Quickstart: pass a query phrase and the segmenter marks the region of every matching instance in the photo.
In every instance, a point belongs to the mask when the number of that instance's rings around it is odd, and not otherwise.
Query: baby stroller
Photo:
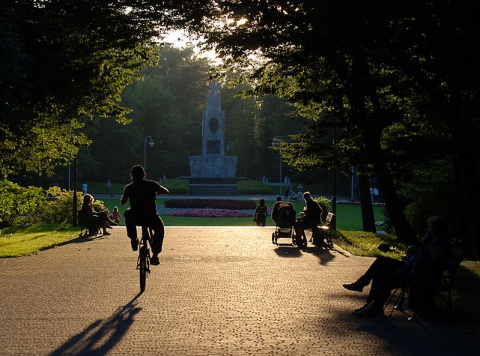
[[[280,202],[278,208],[278,214],[276,220],[276,225],[275,230],[272,234],[272,243],[278,245],[278,238],[287,238],[291,239],[292,246],[296,244],[295,237],[294,229],[293,227],[296,221],[296,213],[294,209],[292,204],[288,202]]]

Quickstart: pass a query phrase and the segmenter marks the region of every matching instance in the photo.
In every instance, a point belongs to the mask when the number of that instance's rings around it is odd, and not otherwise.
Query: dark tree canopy
[[[78,146],[86,143],[85,138],[74,134],[75,130],[81,127],[95,115],[114,118],[123,122],[128,109],[119,104],[120,94],[125,86],[135,79],[136,73],[151,57],[154,36],[160,35],[156,25],[161,23],[162,13],[153,11],[158,7],[157,1],[109,1],[87,0],[83,1],[67,0],[4,0],[0,6],[0,58],[2,62],[0,82],[0,138],[1,142],[0,163],[2,175],[27,171],[38,173],[48,173],[57,164],[68,161],[77,150]]]

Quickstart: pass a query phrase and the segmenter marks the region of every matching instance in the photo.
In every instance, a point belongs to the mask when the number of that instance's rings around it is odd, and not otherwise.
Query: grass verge
[[[78,237],[80,229],[71,227],[63,229],[59,229],[57,225],[46,224],[44,225],[32,226],[24,228],[9,228],[0,230],[0,257],[16,257],[35,253],[64,243]]]

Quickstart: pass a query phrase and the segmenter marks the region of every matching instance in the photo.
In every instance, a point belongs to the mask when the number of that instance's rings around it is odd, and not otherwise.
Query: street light
[[[337,199],[336,192],[337,184],[336,179],[337,181],[337,167],[336,152],[336,148],[334,147],[333,166],[333,179],[332,200],[332,211],[334,215],[334,218],[331,223],[331,229],[336,230],[336,216],[337,210],[336,212]],[[337,128],[335,124],[333,134],[333,146],[334,146],[336,145],[337,141]]]
[[[146,172],[147,166],[146,154],[147,150],[146,151],[147,139],[149,144],[151,148],[152,147],[154,146],[154,142],[152,137],[150,136],[146,136],[144,139],[144,169]]]
[[[282,195],[282,160],[281,149],[279,149],[279,161],[280,159],[279,166],[279,195]],[[278,141],[282,141],[280,136],[276,136],[273,138],[272,145],[272,146],[276,146],[278,143]]]

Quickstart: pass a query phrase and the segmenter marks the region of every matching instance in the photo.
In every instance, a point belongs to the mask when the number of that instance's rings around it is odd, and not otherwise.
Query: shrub
[[[253,201],[231,200],[213,199],[173,199],[171,200],[167,200],[164,204],[166,208],[179,208],[202,209],[206,208],[217,209],[240,210],[250,210],[256,208],[256,203]]]
[[[172,194],[188,194],[189,192],[189,181],[185,179],[165,179],[161,184],[167,188],[170,192]]]
[[[63,224],[67,224],[72,222],[73,206],[73,192],[69,192],[56,186],[54,187],[50,187],[47,191],[48,195],[54,197],[54,199],[49,200],[45,205],[44,209],[42,211],[41,221],[46,223]],[[82,202],[82,193],[77,192],[77,206],[75,209],[75,213],[80,209]]]
[[[108,210],[104,202],[105,201],[99,200],[94,200],[93,205],[94,210],[97,212],[106,211],[108,212]]]
[[[37,222],[39,218],[40,212],[44,205],[47,197],[45,191],[40,188],[31,186],[26,188],[7,180],[0,180],[0,226],[12,226],[30,224]]]
[[[264,184],[260,181],[246,180],[242,180],[237,183],[237,192],[240,194],[272,194],[272,187],[268,186]]]
[[[322,216],[322,221],[325,221],[328,213],[332,209],[331,205],[331,201],[327,198],[323,196],[321,196],[315,199],[321,207],[323,211]]]

